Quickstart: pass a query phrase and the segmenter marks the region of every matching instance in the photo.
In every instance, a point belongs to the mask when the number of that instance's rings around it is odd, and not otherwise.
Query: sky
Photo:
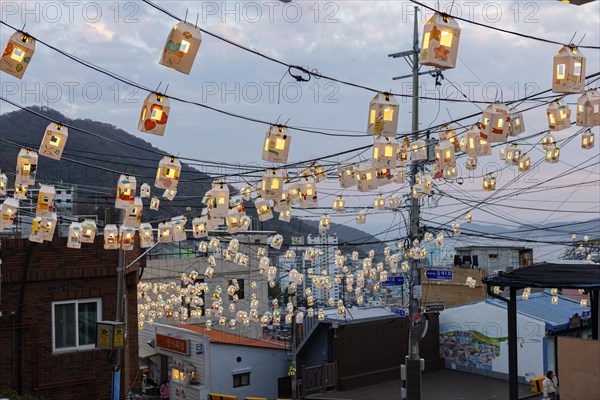
[[[55,2],[0,1],[1,20],[26,32],[73,55],[150,88],[168,89],[166,94],[199,102],[222,110],[262,120],[355,135],[351,137],[327,136],[293,130],[289,162],[297,162],[371,144],[372,137],[359,135],[366,130],[368,105],[373,92],[314,77],[308,82],[295,82],[286,68],[204,34],[201,48],[189,76],[158,64],[167,35],[177,21],[140,1]],[[406,62],[387,55],[412,48],[413,4],[409,1],[295,1],[288,3],[273,1],[201,1],[155,2],[172,13],[198,23],[200,27],[269,56],[331,76],[370,87],[410,94],[411,81],[391,79],[411,72]],[[110,123],[175,155],[214,161],[269,166],[259,158],[267,125],[238,119],[188,104],[172,101],[169,121],[163,138],[137,131],[140,108],[147,93],[85,67],[39,44],[22,81],[0,73],[1,96],[23,105],[46,105],[72,118],[88,118]],[[473,179],[465,178],[464,184],[438,182],[440,189],[462,201],[439,195],[425,203],[423,217],[431,224],[448,224],[455,220],[463,221],[467,209],[461,202],[476,198],[478,206],[470,212],[478,222],[513,225],[516,220],[532,224],[598,218],[600,213],[599,148],[582,150],[579,136],[561,148],[561,161],[557,164],[544,164],[521,179],[513,168],[498,172],[498,188],[508,185],[502,194],[509,194],[493,206],[482,188],[482,172],[505,167],[496,154],[483,160]],[[551,87],[552,59],[561,46],[518,37],[459,21],[462,29],[457,67],[444,72],[445,80],[437,88],[433,77],[421,76],[421,96],[461,99],[456,87],[471,99],[510,101]],[[484,24],[557,41],[596,46],[600,44],[600,2],[579,6],[548,0],[535,2],[431,2],[426,4]],[[429,100],[420,102],[420,129],[479,112],[481,105]],[[321,184],[320,207],[330,207],[336,194],[344,194],[350,206],[370,206],[377,191],[362,195],[353,190],[341,191],[335,181]],[[369,215],[368,223],[357,227],[385,239],[398,232],[395,227],[402,218],[401,213],[386,212]],[[547,129],[545,106],[525,113],[526,135]],[[412,120],[410,99],[400,98],[399,132],[409,132]],[[587,75],[600,70],[599,50],[582,50],[587,57]],[[406,195],[408,189],[395,184],[380,188],[383,194]],[[354,211],[333,216],[333,222],[354,225]],[[14,30],[0,26],[0,41],[3,47]],[[588,159],[584,169],[561,178],[556,177]],[[577,126],[554,134],[559,141],[577,132]],[[419,30],[432,13],[426,9],[420,16]],[[533,161],[544,157],[538,145],[531,153]],[[12,112],[15,108],[0,101],[0,113]],[[513,189],[529,188],[539,184],[538,189],[518,195]],[[591,184],[559,189],[552,187],[593,181]],[[316,219],[323,210],[303,213]],[[570,104],[576,103],[577,94],[566,97]],[[539,138],[522,144],[528,150]],[[369,150],[361,155],[363,161],[371,157]],[[592,129],[598,139],[599,129]]]

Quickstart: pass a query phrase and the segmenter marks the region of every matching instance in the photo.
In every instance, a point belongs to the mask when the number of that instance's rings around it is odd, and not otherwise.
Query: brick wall
[[[482,278],[487,275],[487,270],[466,268],[452,268],[453,274],[453,281],[444,281],[430,280],[426,278],[424,268],[421,272],[422,296],[422,303],[433,302],[442,302],[445,307],[449,307],[482,300],[487,297],[484,286],[482,284]],[[475,288],[466,287],[466,280],[469,276],[476,280],[477,284]]]
[[[81,249],[70,249],[66,247],[66,239],[55,237],[54,241],[41,244],[32,243],[25,239],[6,239],[1,242],[0,257],[2,261],[1,304],[4,317],[0,322],[0,388],[18,389],[21,375],[24,392],[49,399],[110,399],[112,365],[107,359],[107,350],[90,350],[58,354],[52,354],[52,302],[57,301],[96,298],[102,298],[102,320],[114,320],[116,315],[116,300],[118,252],[114,250],[104,250],[102,241],[97,239],[95,244],[83,244]],[[137,306],[136,284],[139,262],[127,271],[126,280],[127,312],[127,339],[121,378],[122,398],[132,385],[138,371]],[[137,249],[126,253],[126,265],[135,259],[139,253]],[[24,302],[20,307],[20,300],[23,293]]]

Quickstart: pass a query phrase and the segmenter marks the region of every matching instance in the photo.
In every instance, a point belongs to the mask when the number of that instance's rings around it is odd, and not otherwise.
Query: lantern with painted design
[[[590,149],[594,147],[595,141],[595,135],[588,128],[582,135],[582,143],[581,145],[582,149]]]
[[[510,128],[510,112],[507,106],[502,103],[494,103],[485,108],[482,114],[482,121],[480,125],[481,138],[490,143],[499,142],[506,142]]]
[[[521,155],[521,150],[519,149],[517,144],[509,144],[508,146],[507,144],[506,156],[505,161],[507,165],[512,165],[516,166],[520,163],[519,162]]]
[[[211,195],[215,200],[214,203],[214,207],[210,210],[212,217],[227,217],[229,210],[229,188],[225,183],[221,182],[216,182],[212,184]]]
[[[173,227],[171,221],[166,221],[158,224],[158,242],[161,243],[168,243],[173,242]]]
[[[29,238],[30,241],[40,243],[44,241],[52,241],[52,240],[57,223],[57,217],[56,212],[47,216],[38,216],[33,219],[31,227],[31,232]]]
[[[411,160],[416,161],[427,160],[427,144],[425,140],[422,139],[418,139],[412,143],[411,146]]]
[[[480,127],[477,125],[472,125],[463,135],[461,139],[461,150],[469,156],[472,157],[478,157],[481,152],[481,141],[485,142],[481,137]]]
[[[124,226],[136,228],[140,225],[142,217],[143,208],[143,204],[141,198],[136,197],[132,206],[126,208],[123,223]]]
[[[161,58],[159,62],[160,64],[185,74],[189,74],[202,41],[200,28],[185,21],[180,21],[171,31],[166,41]]]
[[[246,209],[243,200],[241,196],[234,196],[230,197],[230,209],[235,209],[240,215],[241,216],[246,215]]]
[[[522,155],[519,160],[518,167],[519,165],[519,170],[520,172],[524,172],[530,169],[531,165],[530,155]]]
[[[376,176],[376,180],[378,187],[379,187],[392,183],[393,175],[393,170],[388,168],[376,168],[375,171]]]
[[[545,150],[547,150],[553,148],[555,144],[555,140],[554,136],[550,133],[548,134],[542,138],[541,143],[542,148]]]
[[[423,31],[423,42],[419,60],[420,64],[444,69],[455,68],[457,57],[461,30],[457,22],[450,16],[436,12],[427,22]]]
[[[456,130],[451,128],[449,125],[446,125],[438,132],[440,141],[447,140],[451,143],[455,150],[455,152],[461,151],[461,146],[459,141],[458,134]]]
[[[160,205],[160,199],[157,197],[153,197],[151,200],[149,208],[152,210],[158,210]]]
[[[21,149],[18,154],[15,181],[15,186],[20,185],[28,186],[36,184],[35,183],[36,174],[37,170],[38,156],[36,152],[32,150],[26,149]]]
[[[397,196],[391,196],[389,199],[389,206],[391,209],[395,209],[399,207],[400,203],[400,198]]]
[[[77,222],[72,222],[69,227],[67,238],[67,248],[81,249],[81,224]]]
[[[119,242],[120,248],[124,251],[130,251],[134,249],[135,239],[135,228],[121,225],[119,229]]]
[[[270,126],[266,133],[262,155],[262,160],[277,163],[287,163],[289,152],[291,141],[291,136],[288,131],[288,129],[282,126]]]
[[[259,221],[263,222],[269,220],[273,218],[273,212],[271,207],[269,201],[261,198],[257,198],[254,203]]]
[[[117,226],[113,224],[107,224],[104,229],[104,249],[109,250],[114,250],[119,248],[118,233],[119,232]]]
[[[300,197],[299,204],[300,208],[314,208],[318,206],[318,195],[315,180],[310,178],[302,178],[299,183],[299,189]]]
[[[283,236],[279,234],[275,234],[271,239],[271,241],[270,246],[275,249],[279,250],[281,247],[283,243]]]
[[[54,186],[50,185],[40,185],[40,188],[38,192],[38,196],[36,210],[36,216],[43,217],[51,217],[54,212],[55,208],[55,190]]]
[[[46,129],[39,151],[40,155],[51,158],[56,160],[60,160],[68,137],[68,128],[56,123],[50,123]]]
[[[353,164],[342,163],[338,168],[338,177],[341,188],[348,188],[352,187],[356,185],[355,172],[355,165]]]
[[[163,193],[163,198],[168,200],[171,201],[173,200],[177,193],[177,190],[175,189],[166,189]]]
[[[408,158],[410,146],[410,142],[406,143],[404,143],[400,146],[399,147],[397,153],[397,166],[404,167],[408,166],[409,158]]]
[[[553,147],[546,150],[545,162],[550,163],[556,163],[559,161],[560,153],[560,149],[555,143]]]
[[[583,127],[596,126],[600,126],[600,95],[596,89],[590,89],[578,98],[577,105],[576,124]]]
[[[375,198],[374,203],[374,209],[377,210],[385,210],[385,199],[382,194],[380,194]]]
[[[553,63],[553,78],[552,91],[555,93],[583,93],[585,85],[586,58],[575,45],[570,46],[565,46],[554,56]]]
[[[186,235],[185,225],[187,221],[187,218],[183,216],[179,216],[172,218],[171,222],[172,228],[172,233],[173,241],[176,242],[183,241],[187,239],[187,233]]]
[[[356,218],[356,223],[359,224],[365,224],[366,222],[367,214],[365,210],[361,210],[357,213]]]
[[[406,182],[406,168],[404,167],[397,167],[394,171],[394,176],[393,174],[392,182],[399,184],[402,184]]]
[[[0,231],[11,228],[13,224],[19,205],[18,200],[13,198],[6,198],[0,207]]]
[[[374,168],[385,168],[392,169],[396,167],[397,157],[397,153],[398,145],[395,140],[390,139],[390,137],[386,136],[379,136],[374,139],[372,164]]]
[[[143,183],[140,188],[140,197],[143,198],[149,198],[151,194],[151,189],[149,184],[145,183]]]
[[[19,79],[21,79],[26,70],[35,51],[35,47],[36,43],[35,39],[22,32],[18,31],[11,35],[0,60],[0,70],[9,74]]]
[[[231,234],[236,233],[240,230],[241,225],[241,221],[239,211],[238,213],[236,209],[230,209],[229,213],[226,219],[227,232]]]
[[[571,126],[571,111],[567,103],[558,100],[549,104],[546,111],[548,119],[549,126],[549,130],[554,131],[558,131],[566,129]]]
[[[192,225],[193,237],[196,238],[208,237],[207,218],[205,217],[197,217],[192,220]]]
[[[379,186],[376,179],[376,173],[375,169],[370,162],[361,162],[357,167],[355,177],[358,191],[363,192],[367,192],[375,189]]]
[[[6,194],[8,179],[6,175],[6,174],[0,172],[0,195],[5,196]]]
[[[399,105],[395,97],[388,93],[379,93],[370,101],[368,126],[367,129],[367,133],[373,135],[382,135],[393,136],[397,134],[398,121]]]
[[[438,144],[436,145],[434,150],[435,154],[436,163],[439,168],[442,169],[452,164],[455,164],[456,159],[454,146],[447,140],[440,140]]]
[[[144,132],[154,134],[160,136],[164,135],[170,109],[169,101],[167,97],[158,93],[150,93],[144,101],[138,126],[138,130]]]
[[[80,224],[81,228],[80,241],[83,243],[94,243],[95,238],[97,231],[97,226],[95,221],[90,219],[86,219]]]
[[[250,217],[246,215],[242,215],[240,218],[240,230],[243,231],[248,231],[251,226],[251,221],[252,223],[251,217]]]
[[[118,180],[116,197],[115,208],[120,209],[126,209],[133,206],[135,203],[135,199],[137,182],[135,177],[128,175],[121,175]]]
[[[334,200],[333,207],[332,207],[334,211],[341,212],[345,210],[345,199],[340,195]]]
[[[263,171],[262,175],[261,190],[260,194],[262,198],[269,200],[280,200],[283,194],[284,178],[286,174],[284,170],[278,169],[268,169]]]
[[[483,181],[483,186],[484,190],[488,191],[492,191],[495,190],[496,186],[496,179],[494,175],[490,173],[490,174],[485,175]]]
[[[161,160],[158,167],[155,182],[155,187],[163,189],[177,189],[181,173],[181,165],[180,161],[176,158],[172,156],[164,156]]]
[[[319,224],[319,229],[322,230],[326,230],[330,228],[331,224],[331,219],[329,215],[328,214],[324,214],[320,217]]]
[[[525,132],[525,128],[523,118],[523,114],[515,108],[510,109],[510,122],[509,135],[513,137],[517,136],[522,133]]]
[[[292,211],[291,207],[284,207],[279,214],[278,220],[285,222],[290,222],[292,215]]]
[[[457,177],[458,173],[456,163],[454,163],[447,165],[443,170],[443,177],[446,179],[452,179]]]

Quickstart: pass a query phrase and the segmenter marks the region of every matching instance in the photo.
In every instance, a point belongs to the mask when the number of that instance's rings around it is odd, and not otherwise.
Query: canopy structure
[[[597,341],[600,325],[598,311],[600,307],[600,264],[577,264],[564,262],[566,263],[537,263],[527,267],[523,267],[512,271],[484,278],[483,282],[487,287],[487,294],[507,303],[508,315],[509,382],[509,400],[518,400],[517,322],[517,290],[529,287],[567,289],[583,289],[590,294],[592,329],[592,339]],[[499,287],[503,290],[508,288],[510,295],[508,299],[494,293],[492,287]]]

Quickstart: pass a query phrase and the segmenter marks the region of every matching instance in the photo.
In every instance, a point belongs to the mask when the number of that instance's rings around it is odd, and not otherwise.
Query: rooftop
[[[387,318],[396,318],[399,316],[382,307],[353,307],[349,308],[346,308],[346,315],[339,315],[336,307],[334,308],[325,309],[325,318],[331,322],[342,323],[362,322],[368,320]]]
[[[275,349],[282,350],[286,350],[286,344],[281,342],[271,341],[265,341],[256,339],[252,339],[244,336],[237,335],[219,330],[207,330],[204,326],[189,324],[171,324],[173,326],[209,336],[211,343],[236,345],[254,347]]]
[[[500,273],[494,276],[489,276],[483,279],[484,283],[490,286],[509,287],[520,289],[527,287],[550,288],[555,288],[596,289],[600,288],[600,265],[596,264],[547,263],[545,262],[531,265],[527,267],[519,268],[507,273]]]

